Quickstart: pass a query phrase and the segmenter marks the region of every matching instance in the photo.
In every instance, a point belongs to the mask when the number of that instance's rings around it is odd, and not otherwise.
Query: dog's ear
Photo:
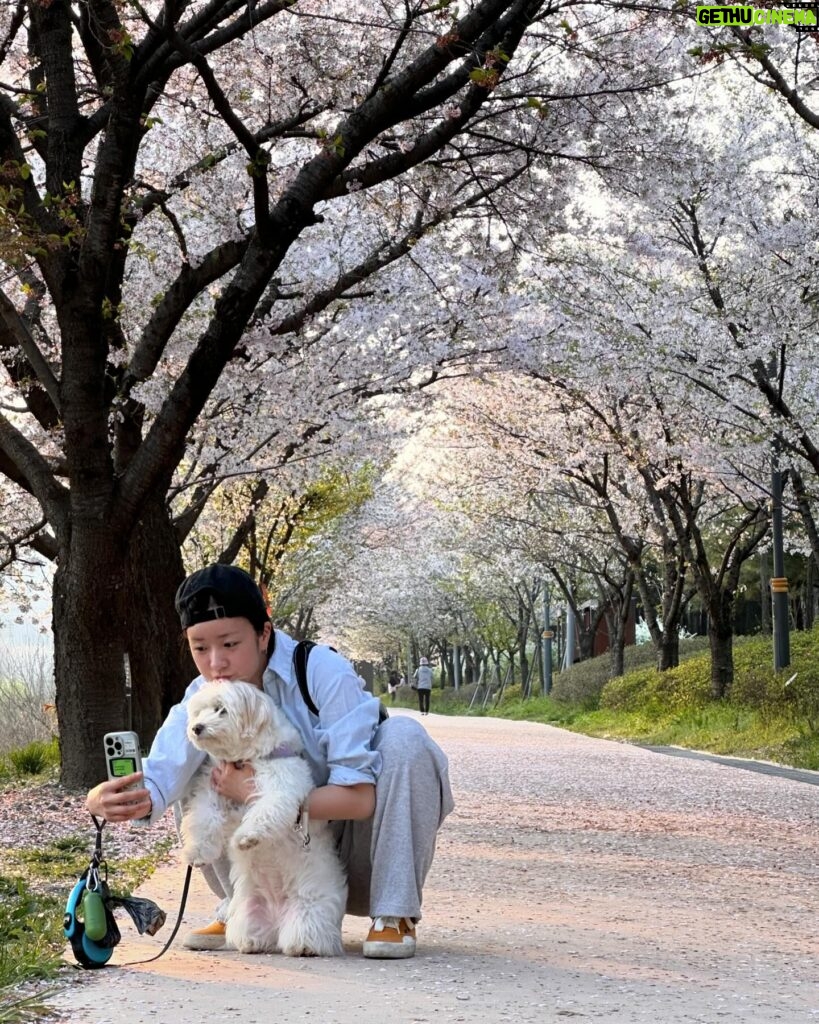
[[[251,743],[257,740],[266,732],[269,727],[268,698],[248,686],[242,687],[242,709],[241,720],[242,728],[241,733],[242,739]]]
[[[253,707],[248,709],[248,713],[246,718],[247,726],[244,732],[244,738],[251,739],[258,736],[269,727],[270,717],[266,699],[262,698],[253,702]]]

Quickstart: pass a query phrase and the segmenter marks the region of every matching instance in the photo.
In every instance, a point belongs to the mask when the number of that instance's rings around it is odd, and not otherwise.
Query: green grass
[[[61,966],[61,955],[65,942],[62,932],[64,901],[55,894],[38,894],[21,878],[2,875],[0,879],[0,998],[6,995],[10,987],[25,981],[55,977]]]
[[[0,1024],[36,1024],[48,1016],[54,1010],[43,1001],[49,994],[49,990],[45,990],[39,993],[23,997],[4,998],[2,991],[0,991]]]
[[[700,638],[682,645],[680,666],[662,674],[652,666],[653,652],[642,648],[628,657],[633,670],[612,681],[603,682],[608,666],[607,655],[579,665],[557,676],[551,697],[522,698],[520,687],[508,688],[500,702],[481,710],[476,703],[468,713],[548,723],[591,736],[692,749],[775,762],[819,771],[819,627],[811,631],[791,635],[791,666],[780,674],[773,671],[772,640],[768,637],[737,638],[734,647],[735,682],[727,698],[717,701],[710,694],[710,657]],[[466,713],[473,692],[471,687],[456,696],[453,691],[433,692],[433,710],[443,713]],[[796,679],[785,685],[795,672]]]
[[[47,992],[38,985],[36,994],[21,995],[22,983],[39,982],[45,984],[70,970],[62,957],[68,945],[63,933],[63,916],[68,895],[81,874],[88,866],[93,848],[93,832],[86,829],[37,848],[15,848],[4,851],[3,872],[0,876],[0,1024],[26,1024],[43,1019],[47,1015],[42,1003]],[[150,855],[111,863],[111,890],[116,894],[130,893],[150,875],[170,847],[172,840],[166,839],[157,844]],[[15,785],[20,786],[20,777],[33,783],[47,781],[48,775],[31,775],[24,766]],[[13,755],[4,761],[9,772],[15,772]]]

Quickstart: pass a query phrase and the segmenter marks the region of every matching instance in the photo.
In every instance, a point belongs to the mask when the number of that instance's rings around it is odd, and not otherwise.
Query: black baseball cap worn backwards
[[[183,630],[203,622],[225,618],[246,617],[258,630],[269,618],[268,610],[259,587],[250,575],[236,566],[214,564],[193,573],[185,579],[178,589],[175,598],[175,605]]]

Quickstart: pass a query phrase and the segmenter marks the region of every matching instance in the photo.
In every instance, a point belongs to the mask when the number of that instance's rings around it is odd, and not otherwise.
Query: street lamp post
[[[790,664],[788,606],[788,581],[784,574],[784,552],[782,506],[782,476],[779,466],[779,443],[774,442],[772,461],[771,488],[771,515],[773,558],[773,577],[770,581],[772,606],[774,670],[778,672]]]
[[[550,598],[548,586],[544,580],[543,587],[543,612],[542,649],[543,673],[543,691],[546,696],[550,694],[552,687],[552,642],[554,634],[550,625]]]

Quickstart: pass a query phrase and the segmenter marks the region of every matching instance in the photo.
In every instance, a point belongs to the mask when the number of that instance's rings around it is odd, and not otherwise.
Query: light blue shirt
[[[307,689],[320,714],[316,716],[310,712],[300,693],[293,665],[293,654],[297,641],[277,629],[274,652],[263,675],[263,688],[300,732],[316,787],[328,784],[345,786],[375,782],[381,767],[381,755],[372,748],[373,736],[379,722],[380,701],[363,690],[362,683],[346,658],[326,647],[318,646],[311,650],[307,664]],[[152,800],[152,814],[140,823],[148,824],[158,820],[169,806],[180,799],[205,757],[187,738],[187,702],[206,682],[201,675],[190,683],[181,702],[173,707],[156,735],[148,756],[143,761],[144,781]]]

